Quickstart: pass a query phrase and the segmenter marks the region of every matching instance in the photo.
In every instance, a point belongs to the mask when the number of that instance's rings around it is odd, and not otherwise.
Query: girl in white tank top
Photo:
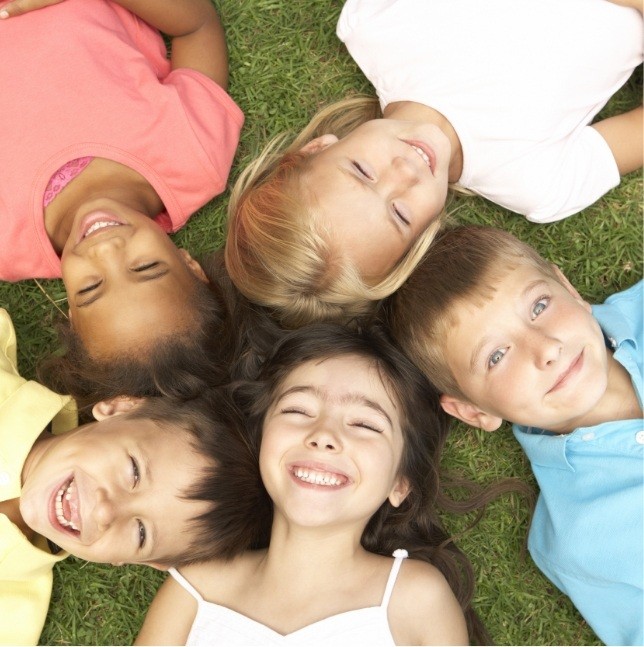
[[[273,516],[269,547],[245,552],[230,560],[214,560],[172,570],[153,602],[136,644],[243,645],[341,644],[388,645],[466,644],[470,638],[489,644],[487,635],[470,607],[471,585],[461,580],[462,568],[471,569],[466,558],[447,537],[436,512],[439,489],[438,466],[448,426],[434,391],[419,371],[395,348],[377,334],[353,333],[339,326],[322,324],[288,334],[268,359],[257,382],[243,384],[237,391],[238,402],[248,402],[247,427],[250,443],[258,449],[261,479],[272,502]]]

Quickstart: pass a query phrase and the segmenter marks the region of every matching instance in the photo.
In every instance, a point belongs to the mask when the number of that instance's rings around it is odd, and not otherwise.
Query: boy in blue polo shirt
[[[488,227],[467,226],[444,231],[414,274],[387,305],[387,315],[395,338],[441,391],[442,408],[458,419],[488,431],[497,430],[504,419],[514,422],[513,431],[528,457],[541,490],[531,525],[528,546],[535,563],[557,587],[567,594],[599,637],[608,644],[643,645],[644,447],[644,423],[642,419],[643,327],[643,282],[591,308],[556,268],[510,234]]]

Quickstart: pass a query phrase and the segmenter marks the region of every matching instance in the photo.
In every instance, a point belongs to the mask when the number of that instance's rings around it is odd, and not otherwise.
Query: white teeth
[[[112,221],[97,221],[89,227],[84,236],[86,237],[98,230],[103,228],[115,226],[120,226],[121,223],[116,222]]]
[[[293,472],[297,478],[305,482],[318,485],[328,485],[333,486],[342,484],[343,481],[333,474],[328,472],[321,472],[304,468],[295,468]]]
[[[421,157],[427,166],[431,168],[430,161],[429,157],[428,156],[423,150],[418,147],[414,145],[410,145],[416,153]]]
[[[55,502],[56,516],[57,520],[62,526],[70,528],[78,532],[79,528],[74,523],[74,522],[65,518],[63,508],[63,496],[67,501],[71,500],[72,493],[75,489],[74,479],[67,484],[63,485],[58,491]]]

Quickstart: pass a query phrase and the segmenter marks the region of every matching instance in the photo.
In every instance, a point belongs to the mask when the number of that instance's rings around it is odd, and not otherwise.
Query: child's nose
[[[311,449],[316,449],[329,452],[337,452],[342,448],[339,435],[333,432],[328,422],[322,422],[308,435],[305,441],[306,446]]]
[[[91,245],[87,251],[87,254],[91,257],[103,257],[112,255],[115,251],[119,251],[123,249],[125,245],[125,239],[119,235],[113,235],[102,240],[98,240]]]
[[[109,528],[116,518],[116,506],[114,501],[109,496],[105,490],[99,490],[97,493],[97,498],[94,510],[94,516],[95,522],[99,530],[103,531]]]
[[[540,337],[535,348],[535,354],[537,363],[540,369],[544,369],[558,361],[560,357],[562,349],[562,344],[558,339],[545,335],[540,335]]]
[[[401,156],[393,157],[390,167],[382,174],[380,178],[382,182],[390,184],[392,189],[404,189],[414,185],[418,182],[418,175],[417,170],[407,158]]]

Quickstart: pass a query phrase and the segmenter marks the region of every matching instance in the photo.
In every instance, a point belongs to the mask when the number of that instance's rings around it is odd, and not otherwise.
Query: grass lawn
[[[342,3],[334,0],[215,0],[227,31],[230,50],[231,93],[245,112],[247,120],[231,181],[271,136],[286,130],[297,131],[319,106],[354,92],[371,93],[370,87],[335,36],[335,25]],[[509,497],[492,504],[482,523],[459,538],[459,545],[468,553],[478,572],[476,607],[498,644],[562,645],[601,644],[570,603],[539,573],[523,550],[531,512],[525,502]],[[506,227],[561,267],[584,297],[593,302],[603,301],[608,295],[630,286],[642,277],[642,176],[636,172],[592,207],[563,222],[538,227],[477,197],[457,196],[452,201],[457,221]],[[43,645],[130,644],[136,635],[147,606],[163,576],[150,568],[98,566],[70,559],[56,566],[51,610],[41,639]],[[0,283],[0,304],[12,314],[18,335],[20,370],[31,378],[38,360],[55,348],[52,323],[57,307],[67,309],[62,283],[26,281],[16,284]],[[445,461],[447,467],[482,482],[513,475],[532,482],[530,467],[507,427],[490,435],[457,425]],[[176,242],[198,255],[220,247],[224,240],[226,195],[205,206],[176,237]],[[642,81],[641,68],[607,108],[607,113],[620,112],[641,103]],[[466,528],[464,519],[446,518],[447,526],[457,533]]]

